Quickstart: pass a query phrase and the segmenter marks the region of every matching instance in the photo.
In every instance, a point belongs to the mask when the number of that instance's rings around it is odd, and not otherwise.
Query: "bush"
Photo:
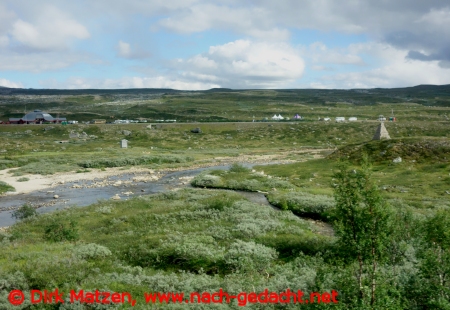
[[[231,172],[238,172],[236,173],[245,172],[250,172],[250,169],[247,168],[243,166],[242,165],[237,163],[233,163],[229,170]]]
[[[68,223],[58,219],[59,220],[54,220],[49,224],[45,226],[45,230],[44,239],[55,242],[68,241],[75,241],[79,239],[78,231],[76,223],[72,219]]]
[[[0,194],[4,193],[8,191],[15,191],[15,188],[12,186],[6,183],[7,182],[0,181]]]
[[[201,174],[193,179],[191,183],[192,186],[201,187],[220,187],[222,186],[222,182],[221,177],[208,174]]]
[[[28,218],[39,215],[37,213],[37,212],[31,205],[25,204],[16,210],[12,213],[12,217],[18,220],[23,220],[27,218]]]
[[[294,213],[301,216],[317,219],[328,220],[331,215],[331,212],[335,205],[333,198],[325,195],[315,195],[304,192],[290,192],[288,193],[272,193],[267,197],[270,203],[284,210],[290,210]]]
[[[103,158],[83,161],[78,163],[78,166],[85,168],[106,168],[115,167],[132,166],[150,164],[161,164],[182,163],[189,162],[194,159],[190,157],[180,156],[142,156],[140,157],[132,157],[110,158]]]
[[[255,271],[262,272],[270,267],[271,262],[276,259],[278,255],[276,251],[273,249],[260,244],[258,244],[252,241],[250,242],[246,242],[238,240],[232,244],[229,249],[225,255],[225,262],[233,269],[240,272],[246,272]]]
[[[24,182],[29,181],[29,178],[25,177],[22,177],[18,179],[17,182]]]
[[[77,246],[74,250],[75,255],[79,258],[84,259],[90,259],[103,258],[112,255],[111,251],[106,247],[93,243],[89,243],[91,244],[85,244]]]

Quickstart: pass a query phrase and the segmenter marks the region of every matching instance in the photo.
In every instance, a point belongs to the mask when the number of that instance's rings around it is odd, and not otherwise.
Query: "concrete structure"
[[[378,126],[375,134],[372,140],[378,140],[387,139],[391,139],[387,130],[384,125],[384,122],[381,122],[379,126]]]
[[[40,110],[35,110],[32,112],[28,113],[24,116],[21,118],[9,118],[9,123],[14,124],[33,124],[54,123],[60,123],[67,120],[65,119],[67,118],[55,118],[50,115],[50,114],[43,112]]]
[[[122,139],[121,142],[121,148],[127,148],[127,144],[128,140],[124,139]]]

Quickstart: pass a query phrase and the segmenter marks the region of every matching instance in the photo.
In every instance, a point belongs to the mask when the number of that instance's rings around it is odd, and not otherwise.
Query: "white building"
[[[277,117],[276,113],[272,118],[272,120],[284,120],[284,116],[283,118],[280,113]]]

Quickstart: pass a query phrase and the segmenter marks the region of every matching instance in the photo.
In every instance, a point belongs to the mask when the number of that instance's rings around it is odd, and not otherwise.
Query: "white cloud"
[[[131,44],[120,40],[117,46],[117,55],[120,57],[130,59],[140,59],[147,58],[151,56],[150,53],[149,53],[138,48],[132,48]]]
[[[4,47],[8,46],[9,42],[9,40],[8,36],[0,36],[0,47]]]
[[[263,7],[250,7],[204,3],[200,3],[181,10],[174,11],[172,15],[159,21],[160,26],[175,32],[182,33],[187,33],[200,32],[215,28],[223,30],[230,30],[257,38],[267,40],[287,40],[290,35],[289,31],[285,28],[280,28],[276,26],[276,22],[270,11]]]
[[[327,75],[312,83],[310,87],[329,88],[367,88],[384,87],[388,88],[395,87],[402,87],[423,84],[450,84],[450,74],[449,70],[442,68],[437,61],[424,62],[405,58],[409,51],[396,48],[387,44],[377,43],[365,43],[363,44],[354,44],[349,49],[355,51],[363,52],[376,57],[381,64],[377,68],[365,70],[360,72],[339,73],[332,75]]]
[[[186,60],[178,60],[171,66],[175,69],[182,70],[185,76],[196,77],[194,76],[210,77],[211,81],[219,81],[222,87],[245,88],[278,88],[286,86],[302,76],[304,69],[304,63],[298,52],[288,44],[282,43],[254,42],[249,40],[239,40],[229,43],[210,47],[208,52],[203,54],[194,56]]]
[[[98,65],[102,63],[99,59],[92,55],[82,52],[71,52],[69,51],[65,53],[52,52],[42,53],[27,53],[29,54],[22,53],[2,52],[0,49],[0,71],[17,71],[37,73],[62,70],[80,63],[86,63],[94,65]]]
[[[129,57],[131,54],[131,47],[129,43],[124,42],[120,40],[118,44],[118,52],[119,56],[124,57]]]
[[[0,86],[11,88],[22,88],[24,87],[22,83],[18,82],[13,82],[9,80],[2,78],[0,78]]]
[[[298,52],[288,44],[280,43],[255,42],[247,40],[239,40],[222,45],[211,46],[208,52],[196,55],[186,59],[176,59],[171,62],[169,71],[164,74],[158,73],[148,77],[126,77],[119,79],[95,79],[73,78],[59,84],[52,81],[43,81],[42,85],[46,87],[67,88],[141,88],[145,87],[156,88],[170,88],[186,90],[193,90],[208,89],[218,87],[245,88],[282,88],[290,85],[302,76],[304,68],[304,63]]]
[[[193,82],[185,81],[174,79],[164,76],[157,76],[155,77],[125,77],[118,79],[90,79],[73,77],[63,82],[59,82],[54,80],[44,80],[39,83],[44,87],[48,87],[60,89],[87,89],[91,88],[110,89],[141,88],[169,88],[181,90],[195,90],[208,89],[216,87],[220,87],[216,84],[211,83]]]
[[[30,22],[19,19],[12,25],[11,35],[15,40],[28,47],[41,50],[56,50],[65,49],[70,40],[75,39],[86,39],[90,37],[88,30],[82,25],[63,12],[56,8],[48,5],[47,7],[43,8],[41,14],[37,15],[34,21]]]
[[[325,64],[344,65],[357,65],[359,66],[366,65],[361,56],[353,51],[346,48],[335,48],[329,49],[324,43],[320,42],[315,42],[303,50],[303,57],[311,59],[312,63],[319,67],[324,67]]]

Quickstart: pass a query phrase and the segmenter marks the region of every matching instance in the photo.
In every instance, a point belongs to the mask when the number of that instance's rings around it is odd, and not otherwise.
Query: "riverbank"
[[[302,155],[310,153],[313,158],[317,158],[324,157],[320,154],[328,149],[306,149],[295,152],[282,152],[278,154],[262,155],[242,155],[235,157],[217,157],[212,160],[208,160],[204,162],[198,162],[192,165],[174,168],[156,169],[151,169],[137,166],[129,167],[119,167],[99,169],[91,168],[83,172],[78,171],[66,172],[62,172],[49,175],[26,174],[19,177],[13,176],[11,172],[17,168],[6,169],[0,171],[0,179],[16,189],[14,192],[7,192],[7,195],[27,194],[36,191],[48,190],[56,186],[71,182],[82,181],[88,181],[96,179],[106,179],[113,176],[120,176],[124,174],[128,174],[139,173],[142,182],[147,176],[147,180],[153,181],[157,180],[163,175],[171,172],[210,167],[220,166],[234,163],[263,164],[287,164],[305,160],[303,157],[298,159],[287,159],[288,156]],[[30,179],[27,181],[18,181],[25,178]],[[148,174],[146,177],[142,176]]]

